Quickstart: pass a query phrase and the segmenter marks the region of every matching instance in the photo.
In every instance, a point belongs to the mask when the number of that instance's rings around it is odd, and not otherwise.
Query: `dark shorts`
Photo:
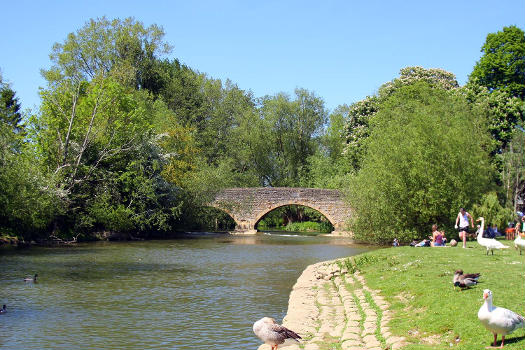
[[[465,227],[459,227],[459,232],[463,232],[463,231],[467,233],[469,233],[469,227],[467,226]]]

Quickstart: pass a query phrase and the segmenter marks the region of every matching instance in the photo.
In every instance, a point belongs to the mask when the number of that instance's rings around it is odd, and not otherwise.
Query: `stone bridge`
[[[226,212],[233,218],[236,224],[235,233],[244,234],[254,234],[257,232],[256,227],[257,223],[269,212],[279,207],[289,205],[300,205],[308,207],[318,211],[326,217],[334,227],[333,235],[350,235],[346,228],[346,222],[350,217],[352,212],[350,207],[343,201],[341,192],[337,190],[306,188],[265,187],[263,188],[231,188],[220,191],[210,205]]]

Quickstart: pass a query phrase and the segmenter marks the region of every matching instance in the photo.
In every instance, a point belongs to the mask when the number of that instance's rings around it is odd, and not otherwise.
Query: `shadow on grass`
[[[516,343],[521,341],[525,339],[525,336],[519,336],[521,337],[516,337],[505,339],[505,344],[507,344]],[[500,342],[499,344],[501,344]]]

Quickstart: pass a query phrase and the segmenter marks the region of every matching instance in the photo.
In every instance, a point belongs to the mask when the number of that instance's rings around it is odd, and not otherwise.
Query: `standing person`
[[[462,238],[463,244],[463,248],[466,248],[466,241],[467,235],[469,232],[469,218],[470,220],[470,225],[473,229],[474,228],[473,219],[471,215],[467,212],[466,212],[464,208],[460,208],[460,211],[457,216],[455,224],[455,228],[458,229],[458,221],[459,223],[459,236],[461,240]]]
[[[522,233],[525,228],[525,224],[524,220],[525,216],[521,216],[520,218],[519,216],[515,227],[515,233],[514,235],[509,238],[512,239],[513,239]]]

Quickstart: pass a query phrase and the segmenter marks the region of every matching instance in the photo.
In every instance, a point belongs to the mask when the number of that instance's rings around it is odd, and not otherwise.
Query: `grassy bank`
[[[446,348],[469,349],[479,349],[489,345],[493,339],[492,334],[483,327],[477,317],[477,313],[483,302],[482,295],[483,288],[492,290],[494,297],[494,305],[510,309],[525,316],[525,255],[520,255],[514,250],[513,241],[503,241],[510,249],[495,252],[494,255],[485,256],[485,250],[475,242],[468,242],[469,249],[455,248],[422,248],[404,247],[376,250],[341,262],[352,269],[357,268],[364,276],[370,288],[380,290],[390,304],[395,316],[390,323],[392,334],[406,337],[410,344],[405,349],[442,349]],[[463,269],[466,273],[481,272],[480,282],[476,287],[462,291],[454,291],[452,283],[453,272],[457,269]],[[525,349],[525,329],[520,329],[505,338],[505,349]]]

